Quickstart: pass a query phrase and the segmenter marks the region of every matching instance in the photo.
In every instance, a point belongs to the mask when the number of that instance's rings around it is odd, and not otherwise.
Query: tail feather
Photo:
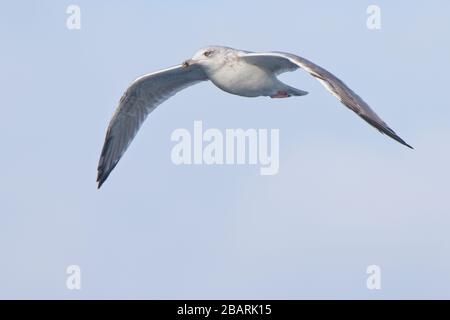
[[[308,94],[308,92],[295,88],[288,86],[287,90],[286,90],[289,95],[296,96],[303,96]]]

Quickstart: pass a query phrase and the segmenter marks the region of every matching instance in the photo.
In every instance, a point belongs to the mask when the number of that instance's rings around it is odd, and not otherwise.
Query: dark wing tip
[[[97,189],[100,189],[103,184],[106,180],[108,175],[99,167],[98,170],[96,182],[98,183]]]
[[[102,150],[97,170],[97,177],[96,181],[98,182],[98,186],[97,189],[101,189],[100,188],[106,180],[111,172],[114,168],[116,165],[118,161],[112,165],[110,165],[106,159],[107,157],[108,152],[110,149],[112,141],[112,136],[110,136],[109,130],[108,130]]]
[[[100,188],[107,179],[116,166],[118,162],[118,160],[111,164],[108,164],[108,165],[101,160],[101,163],[98,168],[97,180],[98,184],[98,189],[100,189]]]
[[[359,114],[363,119],[377,129],[382,133],[385,134],[403,145],[411,149],[415,149],[412,146],[407,143],[401,138],[390,128],[385,124],[381,124],[369,117],[364,114]]]
[[[101,176],[100,171],[97,178],[97,182],[98,184],[97,189],[100,189],[103,184],[106,180],[106,179],[102,174]]]
[[[395,139],[394,137],[394,139],[402,144],[407,147],[414,150],[414,147],[413,147],[404,141],[404,140],[397,136],[398,139]]]
[[[405,142],[404,145],[408,147],[409,148],[414,150],[414,147],[413,147]]]
[[[411,149],[415,149],[414,148],[397,135],[392,129],[388,128],[386,131],[382,130],[379,130],[383,133],[384,133],[393,139],[405,146]]]
[[[101,189],[100,188],[107,179],[112,171],[114,169],[117,164],[117,161],[116,163],[105,170],[105,169],[103,166],[98,168],[97,180],[96,181],[98,182],[98,186],[97,189]]]

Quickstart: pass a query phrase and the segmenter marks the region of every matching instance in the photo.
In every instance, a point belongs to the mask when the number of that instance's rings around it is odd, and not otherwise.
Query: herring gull
[[[343,104],[382,133],[410,148],[413,148],[403,140],[372,110],[366,102],[335,76],[323,68],[306,59],[290,53],[278,52],[257,53],[220,46],[211,46],[198,50],[192,58],[178,65],[139,77],[127,89],[121,98],[118,106],[109,124],[99,162],[97,180],[99,189],[119,161],[147,116],[160,104],[183,89],[200,82],[209,80],[220,89],[232,94],[247,97],[267,96],[273,98],[284,98],[292,96],[302,96],[308,94],[308,92],[294,88],[280,81],[276,76],[282,73],[295,70],[300,68],[306,71],[314,77]]]

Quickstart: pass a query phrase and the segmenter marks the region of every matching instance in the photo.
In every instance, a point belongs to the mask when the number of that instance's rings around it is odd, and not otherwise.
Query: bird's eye
[[[207,57],[212,56],[210,55],[214,52],[211,50],[206,51],[204,52],[204,56]]]

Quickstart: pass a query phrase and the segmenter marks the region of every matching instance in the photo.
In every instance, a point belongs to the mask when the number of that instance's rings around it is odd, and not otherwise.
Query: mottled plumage
[[[277,98],[306,95],[308,92],[288,86],[278,79],[276,75],[301,68],[308,72],[323,84],[325,88],[335,96],[346,106],[375,128],[407,147],[412,148],[393,131],[363,100],[339,79],[328,71],[306,59],[292,54],[280,52],[256,53],[218,46],[214,46],[199,50],[192,58],[179,65],[140,77],[131,84],[122,97],[108,127],[104,144],[99,161],[97,181],[100,188],[124,153],[149,113],[153,111],[157,106],[181,90],[187,87],[202,81],[210,80],[219,88],[231,94],[248,97],[266,96]]]

